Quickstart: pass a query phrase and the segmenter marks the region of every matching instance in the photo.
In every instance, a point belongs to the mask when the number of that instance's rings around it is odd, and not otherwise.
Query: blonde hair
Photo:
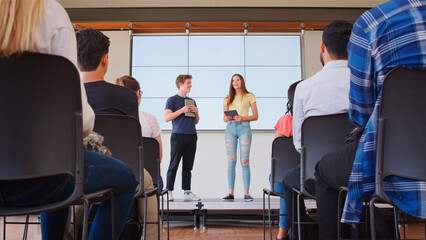
[[[116,84],[121,86],[126,87],[136,92],[140,90],[140,86],[137,80],[131,76],[125,75],[121,77],[116,79]]]
[[[25,51],[29,51],[36,52],[35,40],[36,36],[36,31],[42,17],[44,10],[44,0],[0,0],[0,46],[1,52],[0,54],[7,57],[15,53],[22,53]]]

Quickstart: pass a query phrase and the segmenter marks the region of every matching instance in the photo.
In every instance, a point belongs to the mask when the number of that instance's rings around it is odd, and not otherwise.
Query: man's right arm
[[[348,44],[348,65],[351,71],[349,99],[350,103],[349,108],[349,116],[351,121],[361,126],[365,126],[367,123],[374,108],[375,102],[376,102],[374,88],[374,64],[372,60],[372,49],[367,36],[366,35],[363,28],[361,28],[359,24],[364,24],[358,20],[354,25],[351,37]]]
[[[171,121],[175,119],[181,115],[181,114],[185,113],[183,109],[186,107],[184,107],[174,112],[171,112],[173,111],[169,109],[165,109],[164,114],[164,120],[167,122]]]

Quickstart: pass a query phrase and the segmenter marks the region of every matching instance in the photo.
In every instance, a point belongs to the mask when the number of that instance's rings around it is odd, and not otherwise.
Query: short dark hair
[[[78,31],[76,33],[77,42],[78,66],[81,71],[93,71],[97,69],[103,56],[109,52],[110,41],[109,38],[99,31],[91,28],[86,28]]]
[[[327,48],[328,52],[334,57],[338,59],[345,59],[348,57],[347,50],[347,46],[352,30],[353,24],[341,20],[337,20],[327,25],[324,29],[322,37],[322,40]]]

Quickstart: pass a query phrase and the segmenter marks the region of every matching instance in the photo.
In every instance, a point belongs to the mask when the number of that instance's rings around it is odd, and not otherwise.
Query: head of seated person
[[[78,30],[76,34],[77,40],[77,48],[78,52],[77,56],[78,60],[78,66],[80,71],[80,75],[83,80],[89,103],[96,114],[104,114],[125,115],[132,116],[139,120],[138,113],[138,100],[137,96],[134,92],[127,88],[110,83],[104,80],[104,77],[108,69],[108,62],[110,41],[109,38],[99,31],[91,28]]]
[[[338,20],[331,23],[327,25],[324,29],[322,37],[321,47],[320,60],[323,66],[327,63],[334,60],[347,60],[348,58],[347,49],[347,45],[351,34],[352,28],[352,24],[345,21]]]

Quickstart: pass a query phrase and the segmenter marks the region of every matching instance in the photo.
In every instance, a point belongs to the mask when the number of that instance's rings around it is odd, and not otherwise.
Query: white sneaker
[[[170,192],[169,190],[168,194],[169,198],[169,201],[174,201],[174,198],[171,190]]]
[[[201,198],[196,196],[194,193],[190,192],[186,193],[184,193],[184,201],[197,201],[201,200]]]

